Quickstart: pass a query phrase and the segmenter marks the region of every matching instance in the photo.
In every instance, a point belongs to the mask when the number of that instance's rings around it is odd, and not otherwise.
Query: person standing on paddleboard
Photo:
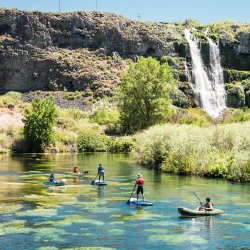
[[[137,191],[137,203],[139,199],[139,195],[141,192],[142,196],[144,202],[145,197],[144,196],[143,184],[144,186],[144,179],[143,179],[141,174],[138,174],[137,181],[136,179]]]
[[[105,171],[104,166],[101,164],[99,164],[98,171],[99,179],[99,183],[102,176],[102,178],[104,183],[104,179]]]

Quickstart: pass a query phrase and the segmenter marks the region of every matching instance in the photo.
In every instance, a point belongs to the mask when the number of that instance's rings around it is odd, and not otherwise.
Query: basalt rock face
[[[53,13],[27,12],[16,10],[0,9],[0,92],[40,90],[91,91],[97,96],[113,95],[120,83],[122,73],[126,70],[131,62],[136,61],[139,56],[151,56],[161,59],[164,55],[173,58],[173,65],[177,86],[179,90],[171,95],[177,105],[185,107],[197,105],[192,88],[187,83],[184,67],[185,58],[190,58],[189,50],[183,32],[185,25],[170,23],[155,23],[134,21],[111,13],[91,12],[80,12],[60,14]],[[220,45],[223,67],[228,69],[246,71],[250,70],[250,32],[246,31],[230,37],[220,34]]]

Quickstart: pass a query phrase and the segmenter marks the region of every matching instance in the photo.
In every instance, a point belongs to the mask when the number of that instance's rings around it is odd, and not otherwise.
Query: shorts
[[[137,190],[137,194],[142,193],[143,194],[144,193],[143,186],[138,186]]]
[[[99,173],[100,176],[104,176],[105,171],[103,170],[102,169]]]

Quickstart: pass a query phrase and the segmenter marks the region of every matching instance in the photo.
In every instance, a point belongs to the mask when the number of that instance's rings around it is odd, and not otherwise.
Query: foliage
[[[250,109],[236,109],[230,108],[232,109],[226,109],[223,114],[223,116],[221,120],[221,123],[232,123],[241,122],[250,121]]]
[[[38,99],[38,98],[32,101],[31,109],[26,109],[25,113],[24,124],[24,136],[33,151],[39,152],[44,150],[45,147],[54,142],[54,132],[53,127],[55,124],[57,113],[55,105],[50,100],[44,99]]]
[[[161,126],[156,126],[136,136],[137,142],[135,153],[139,162],[143,164],[159,167],[165,172],[179,174],[189,174],[205,176],[220,177],[232,180],[245,182],[250,180],[250,128],[250,122],[222,125],[212,126],[204,128],[187,125],[174,125],[168,124]]]
[[[183,24],[182,25],[187,28],[200,27],[201,25],[197,20],[187,19],[183,22]]]
[[[119,112],[116,110],[108,110],[110,111],[104,110],[97,110],[93,115],[91,119],[92,122],[95,122],[99,124],[99,125],[103,125],[116,124],[119,122]]]
[[[78,146],[78,150],[82,152],[92,152],[105,151],[107,150],[108,142],[107,137],[99,132],[99,131],[91,129],[85,129],[80,132],[77,143]]]
[[[113,152],[123,152],[128,153],[126,152],[131,152],[133,148],[134,148],[136,144],[135,140],[131,137],[119,137],[115,138],[111,138],[109,141],[108,151]]]
[[[140,58],[137,63],[131,65],[127,73],[123,76],[122,81],[120,101],[119,105],[121,117],[122,128],[124,132],[131,133],[148,127],[152,125],[166,121],[169,111],[170,100],[169,95],[170,90],[173,85],[173,76],[171,67],[166,64],[161,64],[156,60],[151,57],[147,58]]]
[[[172,116],[169,120],[170,123],[187,124],[191,124],[200,126],[204,127],[210,125],[212,122],[212,118],[203,110],[199,108],[191,108],[187,109],[177,109],[174,113],[173,111]]]

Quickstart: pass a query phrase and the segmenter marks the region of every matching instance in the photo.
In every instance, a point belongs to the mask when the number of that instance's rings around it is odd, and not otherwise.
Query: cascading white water
[[[210,58],[211,74],[214,88],[217,101],[218,105],[218,107],[220,111],[226,108],[226,92],[224,86],[224,82],[223,69],[222,69],[220,61],[221,61],[220,56],[219,46],[213,42],[213,40],[211,38],[207,37],[208,43],[209,41]]]
[[[220,65],[220,61],[219,50],[218,46],[209,38],[208,38],[210,53],[210,62],[211,70],[210,74],[211,80],[208,75],[208,71],[204,65],[203,61],[201,56],[200,43],[198,39],[192,35],[187,28],[185,31],[185,36],[188,42],[190,49],[192,61],[192,77],[194,81],[194,88],[195,92],[199,95],[201,103],[202,108],[209,114],[214,117],[218,117],[222,110],[226,108],[225,99],[226,96],[224,88],[223,71]]]

